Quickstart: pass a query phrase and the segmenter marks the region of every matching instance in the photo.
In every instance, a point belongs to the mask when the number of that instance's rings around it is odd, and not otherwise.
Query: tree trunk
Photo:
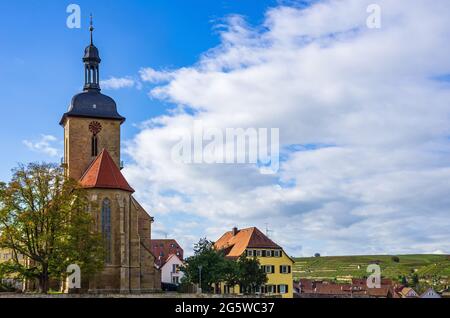
[[[41,274],[39,278],[39,292],[42,293],[47,294],[49,289],[49,280],[48,265],[43,265],[42,273]]]

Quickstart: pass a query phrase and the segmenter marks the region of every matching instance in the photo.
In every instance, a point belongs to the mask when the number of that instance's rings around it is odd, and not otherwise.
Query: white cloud
[[[263,26],[249,26],[240,16],[231,17],[221,34],[222,44],[206,52],[197,64],[166,73],[150,70],[146,82],[165,82],[152,89],[151,95],[178,105],[176,112],[150,120],[143,124],[140,133],[128,143],[126,151],[136,162],[124,171],[138,191],[137,195],[157,218],[165,222],[182,214],[204,221],[204,226],[195,232],[198,237],[207,234],[210,239],[215,239],[234,225],[265,227],[266,222],[273,231],[272,237],[294,255],[312,255],[317,251],[323,255],[389,253],[419,253],[439,250],[450,254],[450,220],[448,216],[450,165],[450,84],[432,79],[450,73],[450,45],[448,41],[450,2],[436,0],[431,7],[427,1],[377,1],[382,9],[382,29],[366,29],[367,7],[371,0],[322,1],[305,9],[283,6],[268,10]],[[285,150],[278,175],[273,176],[261,175],[256,167],[248,165],[185,165],[172,162],[170,158],[171,148],[183,134],[189,133],[194,120],[202,120],[205,125],[221,129],[257,127],[280,128],[280,141]]]
[[[139,88],[140,87],[140,83],[129,77],[118,78],[116,77],[111,77],[110,79],[104,80],[100,82],[101,87],[105,89],[115,90],[125,88],[137,87]]]
[[[158,71],[150,67],[146,67],[148,68],[142,68],[139,72],[141,80],[145,82],[156,83],[166,82],[172,79],[173,78],[173,74],[171,72],[167,71]]]
[[[29,149],[33,151],[39,152],[51,157],[57,157],[59,154],[58,148],[55,147],[55,143],[57,142],[57,138],[55,136],[49,135],[41,135],[41,138],[37,141],[33,142],[28,140],[23,140],[24,145]]]

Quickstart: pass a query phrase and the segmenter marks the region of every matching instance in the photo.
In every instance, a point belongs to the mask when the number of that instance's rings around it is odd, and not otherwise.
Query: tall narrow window
[[[111,203],[110,199],[105,198],[102,204],[101,217],[102,232],[105,244],[105,252],[106,250],[105,261],[108,264],[112,263],[111,262]]]
[[[89,125],[89,130],[92,134],[91,143],[91,154],[94,158],[95,157],[98,155],[98,135],[101,131],[102,129],[102,125],[97,121],[92,121]],[[95,107],[95,105],[92,106]]]
[[[91,144],[91,148],[92,156],[95,157],[98,155],[98,139],[96,135],[93,135],[92,137]]]

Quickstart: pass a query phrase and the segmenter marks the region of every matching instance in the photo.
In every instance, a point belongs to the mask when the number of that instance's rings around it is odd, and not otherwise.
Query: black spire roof
[[[85,82],[83,91],[72,98],[68,111],[63,116],[59,124],[63,125],[66,117],[84,117],[119,120],[124,123],[125,119],[117,111],[117,107],[115,101],[110,97],[100,93],[99,65],[101,61],[98,50],[93,43],[93,34],[94,28],[92,24],[92,15],[90,29],[91,40],[90,45],[86,47],[83,59],[85,74]]]

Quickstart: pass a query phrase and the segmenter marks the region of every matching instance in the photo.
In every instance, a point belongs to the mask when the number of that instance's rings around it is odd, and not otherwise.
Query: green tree
[[[257,258],[249,258],[243,253],[237,261],[238,272],[237,283],[241,286],[241,290],[243,290],[251,293],[257,288],[267,282],[267,276],[265,272],[261,267],[259,262]]]
[[[407,279],[405,275],[403,275],[400,277],[400,281],[402,285],[407,286],[408,284],[408,283]]]
[[[78,185],[76,181],[65,178],[63,169],[53,164],[31,164],[27,166],[21,165],[13,171],[13,176],[9,184],[0,183],[0,248],[9,249],[12,253],[13,259],[3,264],[1,272],[16,275],[23,278],[37,280],[40,292],[48,292],[50,279],[62,280],[66,274],[66,269],[69,264],[76,264],[81,267],[81,272],[84,277],[95,273],[103,267],[104,254],[103,241],[100,233],[96,233],[92,217],[88,210],[88,202],[86,194]],[[27,258],[26,263],[22,257]]]
[[[237,262],[230,260],[226,259],[224,266],[223,281],[224,284],[233,288],[240,283],[239,282],[240,269]]]
[[[201,274],[201,287],[204,292],[212,292],[212,288],[213,284],[218,284],[224,281],[229,266],[222,252],[218,251],[214,249],[214,243],[202,237],[194,247],[194,255],[185,259],[185,265],[180,269],[185,274],[183,278],[184,283],[199,284]]]
[[[231,286],[240,285],[242,290],[251,291],[267,282],[267,276],[263,269],[261,269],[259,261],[255,258],[247,258],[244,253],[237,261],[231,259],[227,259],[222,251],[217,251],[214,247],[214,243],[203,237],[194,247],[194,255],[185,259],[185,264],[181,269],[185,274],[182,280],[183,284],[189,283],[194,284],[199,284],[200,276],[201,271],[201,287],[203,291],[212,292],[214,285],[224,284]]]
[[[414,273],[412,276],[412,285],[416,287],[419,285],[419,277],[417,273]]]

